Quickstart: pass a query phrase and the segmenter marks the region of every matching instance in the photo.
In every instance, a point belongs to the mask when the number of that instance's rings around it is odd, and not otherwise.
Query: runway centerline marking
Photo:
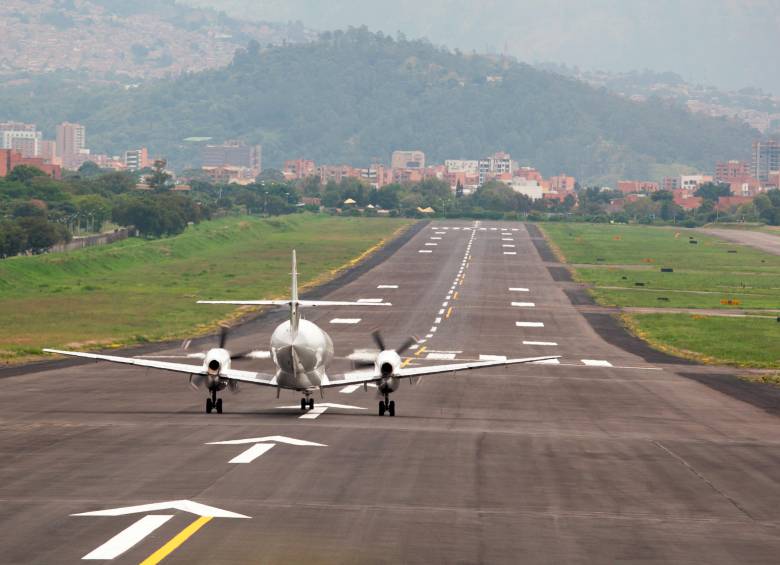
[[[516,287],[510,287],[509,290],[511,292],[529,292],[529,290],[528,288]]]
[[[516,324],[517,327],[544,327],[544,323],[542,322],[517,321]]]
[[[530,308],[535,307],[535,303],[531,302],[511,302],[511,305],[515,307],[526,307]]]
[[[609,362],[605,360],[582,359],[581,360],[584,365],[598,367],[612,367],[613,365]]]
[[[513,244],[502,244],[502,248],[515,248],[515,245]]]
[[[377,286],[377,289],[395,289],[399,288],[398,285],[385,284],[381,284]]]
[[[331,325],[332,324],[358,324],[361,320],[361,318],[335,318],[330,320]]]
[[[432,253],[432,250],[419,250],[418,253]]]
[[[503,254],[506,255],[516,255],[517,253],[513,251],[504,251]]]
[[[522,341],[523,345],[527,345],[548,346],[555,346],[559,345],[555,342],[539,341]]]

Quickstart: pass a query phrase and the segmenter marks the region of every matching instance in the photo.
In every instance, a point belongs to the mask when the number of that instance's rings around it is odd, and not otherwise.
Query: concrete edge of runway
[[[428,225],[429,220],[419,220],[393,239],[355,265],[343,271],[334,278],[302,293],[301,299],[319,299],[336,289],[352,281],[389,258],[418,233]],[[69,358],[61,359],[38,360],[20,364],[0,367],[0,379],[55,369],[72,367],[95,362],[88,359]],[[253,324],[271,317],[279,317],[279,321],[287,314],[276,309],[266,309],[259,312],[250,314],[239,320],[232,326],[231,333],[236,337],[251,333]],[[101,352],[127,356],[145,355],[178,346],[181,340],[170,340],[153,343]],[[215,334],[209,334],[192,339],[191,346],[197,347],[205,343],[212,344]]]

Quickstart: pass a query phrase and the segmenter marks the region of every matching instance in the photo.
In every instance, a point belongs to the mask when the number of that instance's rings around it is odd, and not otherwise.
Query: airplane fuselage
[[[277,385],[283,388],[298,390],[310,390],[318,387],[328,381],[325,371],[334,354],[333,343],[329,335],[315,324],[299,318],[297,332],[291,331],[291,322],[287,321],[279,325],[271,336],[270,350],[273,361],[278,368],[276,376]]]

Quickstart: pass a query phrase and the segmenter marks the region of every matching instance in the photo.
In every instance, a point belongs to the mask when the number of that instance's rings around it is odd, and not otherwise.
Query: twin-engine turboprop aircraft
[[[397,349],[386,349],[380,336],[375,333],[374,338],[380,350],[368,369],[331,377],[327,376],[326,369],[333,356],[333,344],[329,335],[315,324],[301,318],[300,309],[308,307],[353,306],[367,307],[392,305],[388,303],[302,300],[298,298],[296,254],[293,250],[291,300],[198,301],[202,304],[259,305],[288,306],[290,319],[277,326],[271,337],[271,357],[276,367],[275,374],[267,374],[231,368],[231,361],[236,358],[225,347],[226,332],[222,333],[219,346],[206,352],[202,366],[145,359],[49,349],[43,351],[64,355],[88,358],[188,374],[192,385],[209,391],[210,395],[206,402],[206,412],[222,412],[222,400],[217,393],[227,388],[235,392],[240,382],[276,388],[278,397],[282,388],[302,392],[301,410],[311,409],[315,406],[312,394],[318,391],[324,397],[324,389],[356,384],[375,385],[383,399],[379,403],[379,415],[395,416],[395,402],[388,397],[399,388],[402,379],[494,366],[527,363],[557,358],[553,356],[459,363],[409,368],[402,366],[401,354],[413,344],[414,340],[410,339]]]

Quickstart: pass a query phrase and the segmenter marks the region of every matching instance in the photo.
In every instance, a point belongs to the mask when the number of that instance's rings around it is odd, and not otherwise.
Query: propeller
[[[373,355],[373,359],[366,358],[364,359],[358,359],[353,362],[353,367],[356,369],[372,367],[376,361],[376,356],[379,352],[387,350],[386,344],[379,330],[374,330],[371,335],[379,351]],[[394,351],[400,356],[409,349],[412,345],[416,344],[418,340],[414,336],[410,336],[398,347]]]

